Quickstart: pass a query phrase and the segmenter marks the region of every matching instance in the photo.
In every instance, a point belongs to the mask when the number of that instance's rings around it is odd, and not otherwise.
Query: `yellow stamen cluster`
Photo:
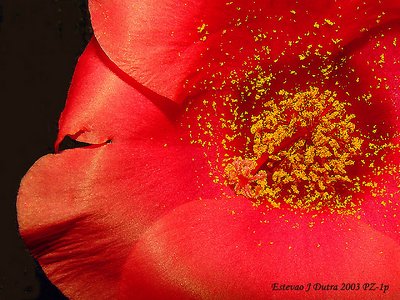
[[[307,91],[294,94],[281,90],[277,95],[283,98],[279,102],[271,100],[264,103],[265,110],[259,115],[251,117],[254,123],[250,129],[253,136],[253,153],[244,158],[240,157],[229,159],[225,169],[227,183],[234,186],[236,193],[252,199],[258,204],[266,200],[276,206],[285,203],[293,207],[310,208],[332,206],[346,208],[351,204],[352,197],[345,191],[355,191],[357,178],[351,178],[347,167],[354,165],[354,161],[360,153],[363,140],[352,121],[356,116],[346,113],[346,103],[336,100],[336,94],[328,90],[321,93],[318,88],[312,87]]]

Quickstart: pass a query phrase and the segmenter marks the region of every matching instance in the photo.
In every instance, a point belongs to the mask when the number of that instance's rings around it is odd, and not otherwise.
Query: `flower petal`
[[[388,284],[391,288],[385,293],[389,300],[400,296],[400,277],[399,271],[400,245],[368,226],[349,217],[330,215],[322,216],[313,216],[279,210],[268,211],[264,214],[254,209],[245,201],[236,199],[225,201],[194,201],[180,207],[160,220],[147,232],[136,246],[127,263],[121,281],[121,298],[130,299],[135,295],[136,299],[150,298],[155,299],[167,298],[180,299],[202,298],[235,299],[301,299],[309,298],[356,299],[363,297],[377,299],[383,296],[383,291],[365,291],[362,284],[372,282]],[[273,284],[304,285],[304,290],[310,282],[312,291],[273,290]],[[326,285],[337,285],[338,291],[312,290],[315,283]],[[353,291],[340,290],[343,283],[354,283],[355,287]]]
[[[202,197],[210,198],[222,193],[219,186],[212,183],[206,165],[194,146],[181,143],[179,130],[174,131],[173,122],[177,108],[169,99],[180,103],[187,95],[183,85],[205,83],[214,86],[209,77],[220,69],[229,72],[238,67],[255,47],[255,29],[262,29],[262,33],[280,32],[271,39],[264,39],[261,46],[272,45],[272,52],[262,64],[268,66],[271,60],[279,62],[270,69],[276,71],[276,82],[299,70],[296,83],[290,87],[308,86],[309,77],[323,86],[321,79],[328,75],[318,64],[313,67],[322,73],[315,79],[311,73],[304,77],[298,59],[312,41],[314,48],[320,41],[329,55],[311,59],[308,63],[339,57],[353,41],[375,27],[378,22],[384,27],[399,16],[399,1],[346,1],[308,2],[305,6],[286,1],[275,4],[271,1],[234,3],[222,1],[182,2],[145,0],[141,2],[91,0],[90,4],[95,32],[102,48],[93,40],[78,64],[67,105],[60,122],[60,133],[56,146],[67,135],[90,144],[99,144],[98,148],[76,149],[45,157],[35,164],[22,183],[18,201],[19,220],[22,234],[49,276],[71,298],[115,298],[120,287],[120,297],[187,297],[252,298],[280,297],[270,286],[277,281],[332,284],[375,281],[390,285],[389,297],[400,296],[398,223],[396,214],[398,201],[386,211],[392,214],[381,231],[382,214],[375,204],[366,203],[364,220],[372,223],[370,227],[352,217],[328,216],[321,215],[316,217],[274,210],[263,215],[250,207],[246,201],[188,201]],[[390,102],[374,101],[374,107],[384,104],[395,109],[383,115],[390,116],[391,128],[398,132],[398,96]],[[341,298],[366,296],[364,290],[350,294],[346,291],[334,294]],[[259,19],[246,26],[242,25],[249,12]],[[283,294],[283,298],[305,295],[293,291]],[[363,17],[352,18],[355,6]],[[302,41],[292,48],[288,43],[298,38]],[[331,87],[340,74],[326,80]],[[325,292],[315,291],[310,296],[326,296]],[[391,189],[398,190],[398,176]],[[344,41],[336,47],[336,37]],[[252,33],[239,39],[246,30]],[[351,83],[350,93],[358,88]],[[344,88],[339,93],[341,97],[347,93]],[[219,39],[227,31],[227,39]],[[193,119],[187,125],[193,125]]]

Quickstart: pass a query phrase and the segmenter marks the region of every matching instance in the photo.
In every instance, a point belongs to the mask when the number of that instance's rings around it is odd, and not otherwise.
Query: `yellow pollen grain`
[[[338,44],[343,40],[339,38],[335,38],[337,39],[332,39],[332,41],[334,44]]]
[[[207,26],[208,25],[203,23],[202,25],[197,28],[198,33],[202,33],[205,29]]]
[[[333,26],[335,23],[329,19],[324,19],[325,23],[331,26]]]
[[[381,65],[385,63],[385,55],[383,54],[380,55],[380,60],[378,62],[379,65]]]

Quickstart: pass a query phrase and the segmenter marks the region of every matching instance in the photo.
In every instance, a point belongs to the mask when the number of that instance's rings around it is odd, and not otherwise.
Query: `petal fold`
[[[96,40],[92,39],[87,48],[79,59],[68,95],[66,106],[60,118],[59,125],[60,129],[56,143],[56,149],[66,135],[79,141],[94,144],[100,144],[110,141],[117,142],[121,140],[150,138],[164,134],[172,128],[172,115],[176,113],[177,109],[173,103],[154,95],[145,88],[127,76],[112,63],[100,48]]]

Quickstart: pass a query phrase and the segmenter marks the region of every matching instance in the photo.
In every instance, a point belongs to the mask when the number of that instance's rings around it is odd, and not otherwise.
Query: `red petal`
[[[400,245],[364,224],[352,218],[330,215],[315,217],[276,210],[261,214],[259,210],[254,210],[245,202],[234,200],[225,202],[219,201],[195,201],[182,206],[159,221],[144,235],[131,254],[121,281],[121,298],[126,299],[166,299],[207,298],[230,299],[320,299],[325,298],[344,299],[379,298],[385,296],[393,299],[400,296],[400,276],[399,271]],[[272,289],[273,283],[291,285],[321,284],[337,285],[338,291],[278,291]],[[383,283],[391,286],[384,296],[382,291],[365,291],[363,284],[370,282]],[[354,283],[357,290],[341,291],[342,283]]]
[[[204,4],[192,2],[188,3],[176,1],[129,1],[89,1],[93,27],[97,38],[106,52],[115,63],[122,69],[138,81],[160,94],[171,99],[176,99],[187,75],[195,70],[193,59],[198,58],[203,46],[193,44],[197,40],[196,29],[196,19],[200,17],[200,10],[204,8]]]
[[[56,145],[60,143],[65,136],[69,135],[80,141],[95,144],[99,144],[109,141],[117,142],[121,140],[148,138],[165,134],[165,132],[172,128],[169,118],[177,110],[168,101],[160,99],[124,74],[107,58],[93,38],[80,58],[77,65],[69,92],[66,106],[59,121],[60,129]]]

